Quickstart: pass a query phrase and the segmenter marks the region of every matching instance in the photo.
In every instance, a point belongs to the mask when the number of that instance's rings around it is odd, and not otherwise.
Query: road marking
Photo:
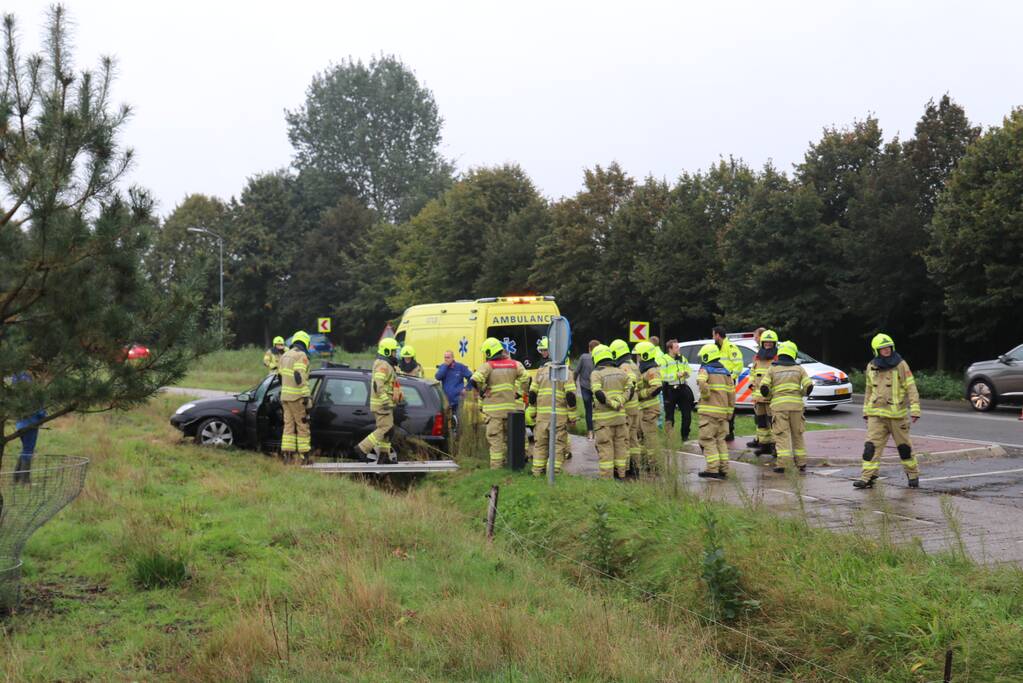
[[[829,476],[842,471],[843,468],[839,468],[835,469],[825,470],[820,470],[814,471],[815,474],[819,474],[825,476]]]
[[[1002,474],[1016,473],[1023,472],[1023,468],[1014,469],[966,474],[926,478],[919,479],[923,482],[928,481],[938,481],[955,479],[997,475]]]
[[[937,523],[932,521],[903,515],[895,513],[887,513],[883,511],[879,510],[873,510],[872,512],[876,514],[882,515],[886,515],[894,517],[898,517],[909,521],[913,521],[922,523],[930,525],[936,525]]]
[[[770,488],[767,491],[775,492],[787,495],[794,496],[800,495],[790,491],[783,490]],[[801,495],[802,498],[806,500],[813,501],[818,501],[818,498],[806,495]]]

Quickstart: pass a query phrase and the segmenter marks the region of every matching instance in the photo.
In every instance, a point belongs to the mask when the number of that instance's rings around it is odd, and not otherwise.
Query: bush
[[[168,587],[178,587],[184,584],[189,578],[189,573],[185,562],[178,558],[169,557],[157,551],[136,558],[134,563],[132,579],[133,583],[142,590],[149,590]]]
[[[964,391],[962,377],[952,373],[929,370],[913,371],[917,387],[922,399],[927,399],[955,401],[964,399]],[[853,392],[861,394],[865,391],[865,375],[861,370],[853,369],[848,373],[853,386]]]

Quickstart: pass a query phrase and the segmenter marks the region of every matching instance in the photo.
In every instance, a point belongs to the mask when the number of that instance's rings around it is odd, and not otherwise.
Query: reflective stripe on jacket
[[[896,419],[906,417],[907,413],[913,416],[919,416],[921,411],[919,393],[912,373],[907,363],[903,360],[893,369],[879,369],[872,362],[867,365],[863,415]]]
[[[698,373],[698,385],[700,396],[697,414],[728,419],[733,415],[735,402],[734,382],[729,371],[719,366],[708,365],[702,365]]]
[[[750,388],[752,392],[752,399],[754,403],[763,403],[770,402],[770,397],[764,397],[760,392],[760,386],[764,378],[767,374],[773,362],[773,359],[763,359],[755,357],[750,369]]]
[[[309,373],[309,360],[305,352],[293,347],[281,357],[278,370],[281,377],[281,401],[286,402],[298,400],[311,395],[308,381]],[[294,376],[295,372],[299,373],[302,381],[297,383]]]
[[[595,426],[606,425],[613,426],[626,424],[626,395],[630,388],[631,377],[621,368],[605,364],[596,366],[591,375],[591,389],[595,397],[598,391],[602,391],[606,399],[606,405],[595,398],[593,405],[593,418]]]
[[[372,389],[370,399],[370,408],[375,412],[387,412],[393,410],[395,401],[397,375],[391,363],[382,358],[376,358],[372,368]]]
[[[722,357],[720,362],[731,374],[733,382],[737,380],[743,369],[743,363],[741,349],[725,337],[720,347]]]
[[[782,365],[775,363],[770,366],[768,372],[762,380],[762,386],[768,387],[770,391],[770,404],[772,412],[795,411],[804,411],[803,398],[808,387],[812,386],[812,382],[808,376],[804,368],[798,365]]]
[[[547,363],[537,370],[529,388],[530,393],[535,391],[537,396],[536,405],[531,405],[527,413],[532,413],[534,420],[549,421],[553,384],[550,379],[551,364]],[[565,393],[577,394],[573,372],[569,369],[567,382],[559,383],[555,405],[555,410],[559,419],[575,415],[575,409],[568,406]]]
[[[509,412],[521,409],[523,405],[516,399],[528,382],[528,376],[523,365],[517,361],[509,359],[486,361],[471,377],[482,395],[482,409],[485,414],[503,417]]]

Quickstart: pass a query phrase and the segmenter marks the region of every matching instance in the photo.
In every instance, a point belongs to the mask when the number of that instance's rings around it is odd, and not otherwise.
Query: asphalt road
[[[946,437],[1000,444],[1012,455],[1023,455],[1023,421],[1019,420],[1020,410],[1018,406],[998,409],[989,413],[979,413],[963,405],[940,402],[925,402],[920,420],[912,426],[912,432],[921,435]],[[830,415],[808,410],[807,419],[812,421],[859,428],[864,425],[861,405],[854,404],[837,408]]]

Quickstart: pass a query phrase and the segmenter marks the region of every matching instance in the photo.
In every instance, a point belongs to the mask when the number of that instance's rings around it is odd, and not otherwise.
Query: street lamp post
[[[223,238],[218,234],[206,228],[201,228],[189,227],[186,231],[197,233],[209,234],[218,240],[219,248],[219,265],[220,309],[219,315],[220,317],[220,334],[222,342],[224,338],[224,307],[223,262]]]

